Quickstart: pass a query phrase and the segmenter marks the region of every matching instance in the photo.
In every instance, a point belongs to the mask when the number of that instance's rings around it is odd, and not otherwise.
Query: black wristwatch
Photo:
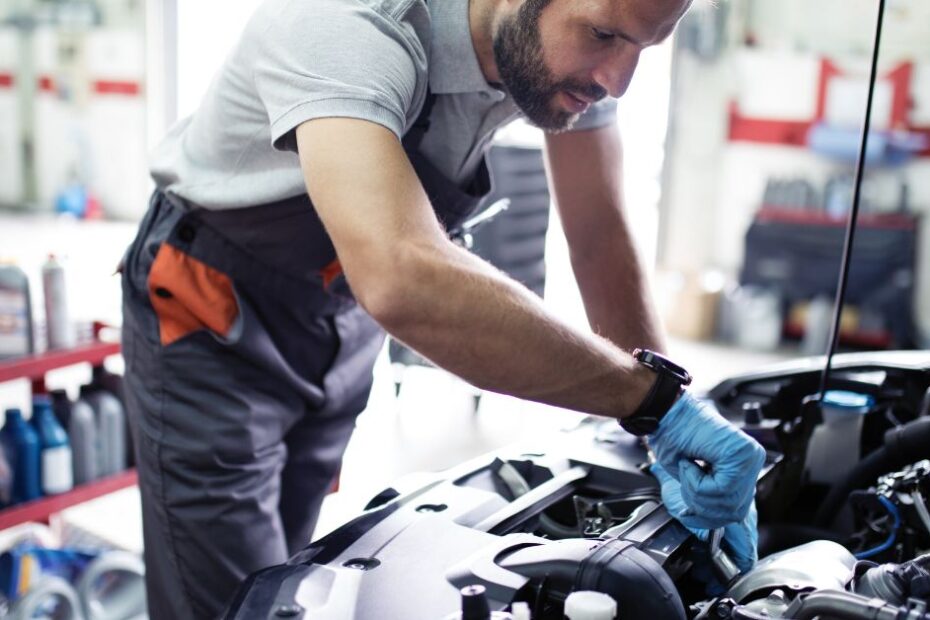
[[[634,435],[643,436],[654,433],[658,428],[660,422],[692,379],[691,375],[683,368],[661,355],[652,351],[643,349],[634,349],[633,356],[636,361],[654,371],[657,377],[650,391],[633,414],[618,421],[622,428]]]

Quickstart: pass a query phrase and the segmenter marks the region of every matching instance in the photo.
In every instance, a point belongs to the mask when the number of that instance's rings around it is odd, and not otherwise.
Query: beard
[[[592,84],[569,78],[560,80],[555,78],[544,62],[538,23],[540,13],[551,0],[527,0],[514,16],[503,21],[494,36],[493,45],[495,60],[503,84],[520,110],[531,124],[550,133],[556,133],[569,129],[580,115],[562,109],[556,105],[555,98],[562,90],[576,93],[594,101],[604,98],[607,94],[606,90],[596,84]]]

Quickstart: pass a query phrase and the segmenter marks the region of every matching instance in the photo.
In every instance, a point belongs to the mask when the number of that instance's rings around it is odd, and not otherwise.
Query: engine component
[[[564,614],[568,620],[613,620],[617,613],[617,604],[609,595],[593,591],[576,591],[569,595],[565,601]]]
[[[446,620],[511,620],[513,615],[503,612],[491,611],[485,588],[481,585],[473,585],[464,587],[460,590],[461,598],[461,612],[450,615]]]
[[[874,399],[871,395],[842,390],[829,390],[824,395],[820,405],[821,423],[814,428],[808,443],[805,462],[805,472],[811,482],[832,484],[844,478],[845,474],[859,462],[861,438],[865,416],[871,412],[874,405]]]
[[[710,534],[710,540],[709,549],[711,560],[718,577],[722,583],[728,585],[736,579],[739,575],[740,571],[736,564],[722,548],[721,545],[725,531],[724,527],[713,530]]]
[[[743,619],[852,618],[930,620],[915,598],[922,598],[922,574],[912,567],[858,562],[840,545],[823,541],[797,546],[827,536],[845,542],[854,531],[852,520],[830,518],[830,527],[808,527],[823,498],[823,488],[805,484],[800,474],[807,448],[803,424],[806,400],[817,391],[817,365],[802,360],[780,368],[728,380],[710,392],[710,403],[734,422],[766,431],[769,460],[757,486],[760,520],[760,550],[764,532],[779,532],[778,549],[792,549],[763,559],[754,571],[737,580],[722,598],[709,598],[707,587],[713,576],[708,549],[666,511],[643,445],[612,422],[591,418],[547,440],[512,446],[445,472],[401,481],[372,500],[363,513],[292,557],[287,563],[255,573],[244,582],[227,613],[227,619],[275,618],[278,613],[307,618],[403,618],[433,620],[461,614],[461,587],[482,585],[492,617],[541,620],[563,618],[566,597],[578,589],[601,591],[615,598],[623,620],[700,618]],[[882,498],[895,504],[901,518],[899,536],[926,529],[914,492],[930,497],[930,489],[913,483],[927,463],[878,481],[878,477],[921,459],[911,457],[930,445],[930,417],[913,422],[930,382],[930,352],[838,356],[831,387],[875,396],[876,407],[864,417],[863,449],[872,452],[888,425],[902,425],[885,436],[880,458],[867,455],[847,490],[839,492],[841,507],[852,489],[887,488]],[[888,531],[878,528],[859,548],[875,546]],[[894,524],[883,504],[875,508],[881,525]],[[857,579],[844,591],[855,566]],[[747,415],[744,403],[756,403]]]
[[[919,418],[890,430],[885,434],[883,447],[873,452],[858,463],[843,480],[833,486],[818,510],[814,520],[816,526],[829,527],[844,503],[854,489],[868,487],[880,476],[930,456],[930,418]]]
[[[880,556],[899,561],[914,556],[921,550],[930,548],[930,512],[927,507],[925,497],[930,496],[930,461],[924,460],[879,478],[876,486],[868,491],[854,491],[849,497],[857,521],[862,527],[852,538],[852,546],[858,549],[856,556],[861,559]],[[876,535],[882,539],[876,543]]]
[[[832,589],[843,588],[856,563],[854,556],[844,546],[828,541],[815,541],[799,547],[769,556],[758,563],[755,568],[736,582],[727,593],[728,597],[741,604],[765,597],[777,590],[799,592],[807,590]]]
[[[612,597],[623,612],[623,617],[632,620],[644,620],[655,618],[666,620],[685,620],[684,608],[673,581],[660,565],[631,542],[614,539],[603,540],[593,545],[591,540],[573,539],[519,549],[508,556],[497,560],[501,567],[530,579],[532,583],[540,584],[537,597],[542,607],[551,607],[560,603],[559,599],[574,591],[591,590],[604,593]]]
[[[839,620],[930,620],[925,603],[912,601],[902,608],[885,602],[880,599],[872,599],[844,591],[825,590],[798,597],[786,611],[785,617],[794,620],[813,620],[819,617],[835,618]]]
[[[851,587],[854,592],[866,596],[880,598],[892,604],[903,605],[912,597],[927,601],[930,595],[930,555],[926,555],[904,564],[890,564],[876,565],[868,561],[859,562],[855,569]]]
[[[930,615],[924,602],[912,599],[902,606],[896,606],[875,598],[869,598],[848,592],[836,590],[824,590],[798,596],[783,612],[779,607],[734,606],[728,600],[715,608],[716,617],[737,620],[771,620],[775,619],[796,620],[813,620],[817,619],[844,620],[930,620]],[[768,600],[780,600],[772,594]]]

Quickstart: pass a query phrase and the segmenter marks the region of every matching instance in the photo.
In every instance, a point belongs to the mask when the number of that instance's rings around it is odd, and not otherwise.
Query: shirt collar
[[[431,16],[432,28],[430,53],[429,80],[430,89],[436,94],[444,94],[474,92],[487,92],[499,99],[501,91],[488,84],[481,70],[474,47],[469,27],[468,0],[430,0],[428,4]]]

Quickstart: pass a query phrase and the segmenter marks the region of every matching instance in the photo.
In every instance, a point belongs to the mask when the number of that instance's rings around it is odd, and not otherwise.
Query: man
[[[727,527],[727,543],[745,569],[754,559],[753,486],[764,456],[760,447],[682,391],[684,379],[648,353],[636,360],[623,350],[664,347],[621,209],[620,148],[611,101],[626,90],[642,49],[666,39],[690,2],[684,0],[267,0],[252,19],[194,116],[176,125],[156,154],[152,171],[159,187],[124,264],[124,347],[142,494],[149,602],[152,618],[215,617],[245,574],[283,560],[309,542],[321,501],[338,468],[356,416],[367,402],[373,363],[382,343],[383,328],[436,363],[483,389],[620,419],[633,431],[650,435],[669,504],[690,528]],[[546,131],[549,172],[593,334],[577,331],[549,315],[533,295],[450,241],[447,232],[467,217],[490,187],[483,156],[495,129],[521,113]]]

